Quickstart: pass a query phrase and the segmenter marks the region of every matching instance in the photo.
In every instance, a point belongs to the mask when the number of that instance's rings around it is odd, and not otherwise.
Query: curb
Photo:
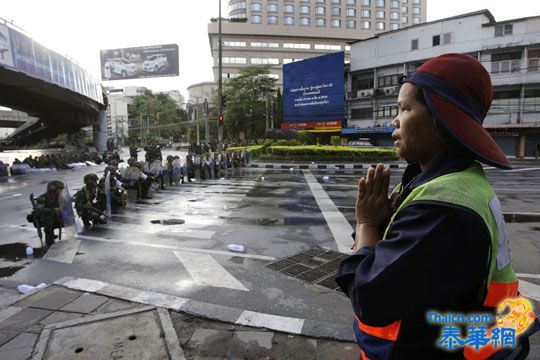
[[[508,213],[504,212],[503,215],[504,216],[504,220],[508,223],[517,223],[536,222],[540,222],[540,213]]]
[[[280,316],[229,307],[178,297],[171,295],[116,285],[101,281],[79,278],[65,277],[58,280],[53,284],[72,289],[144,304],[154,306],[162,307],[179,312],[212,320],[232,323],[240,325],[263,328],[290,334],[344,341],[354,342],[354,333],[352,327],[339,324],[335,324],[306,319]]]
[[[252,163],[247,167],[254,168],[274,169],[317,170],[325,169],[336,170],[352,170],[367,169],[371,167],[375,167],[377,164],[354,164],[350,163],[346,164],[343,163],[339,164],[288,164],[256,163]],[[407,166],[407,164],[383,164],[385,167],[393,169],[405,169]]]

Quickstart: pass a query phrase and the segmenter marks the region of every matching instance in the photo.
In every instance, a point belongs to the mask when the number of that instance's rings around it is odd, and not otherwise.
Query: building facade
[[[226,79],[238,76],[243,67],[255,65],[270,65],[270,76],[277,79],[278,86],[283,84],[282,65],[288,63],[338,51],[345,51],[347,59],[349,51],[348,43],[355,40],[367,38],[375,34],[393,29],[398,29],[424,22],[426,18],[427,0],[230,0],[229,5],[229,19],[247,19],[246,23],[222,21],[222,77]],[[219,59],[218,22],[208,24],[208,32],[213,61],[214,82],[218,79],[218,65]]]
[[[463,53],[476,57],[491,75],[494,91],[493,102],[484,124],[508,156],[534,156],[536,143],[540,141],[540,16],[497,22],[489,11],[483,10],[384,33],[351,44],[350,63],[347,85],[347,112],[348,124],[342,133],[352,138],[369,136],[380,145],[391,145],[391,123],[398,111],[396,104],[400,77],[411,73],[426,60],[445,53]]]

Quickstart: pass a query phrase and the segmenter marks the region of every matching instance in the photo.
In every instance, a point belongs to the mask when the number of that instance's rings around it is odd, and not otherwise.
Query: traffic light
[[[220,125],[223,125],[224,121],[224,115],[219,115],[218,117],[218,121]]]

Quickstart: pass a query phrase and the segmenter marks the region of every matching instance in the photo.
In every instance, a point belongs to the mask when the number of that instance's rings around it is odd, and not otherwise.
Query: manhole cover
[[[170,225],[180,225],[185,223],[185,220],[181,219],[156,219],[158,220],[153,220],[149,221],[153,224]]]
[[[334,251],[317,248],[314,248],[309,250],[274,262],[265,266],[268,268],[299,279],[309,283],[316,284],[344,295],[341,289],[334,280],[340,262],[347,258],[349,255]]]

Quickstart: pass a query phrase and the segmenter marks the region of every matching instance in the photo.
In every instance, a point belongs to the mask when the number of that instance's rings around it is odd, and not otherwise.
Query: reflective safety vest
[[[518,281],[510,262],[510,246],[503,215],[499,201],[487,179],[480,164],[475,162],[467,170],[443,175],[417,187],[407,196],[393,215],[382,239],[385,240],[395,217],[408,205],[420,202],[445,206],[465,208],[471,210],[482,219],[489,233],[491,241],[491,258],[488,279],[489,286],[483,304],[487,308],[496,308],[499,303],[506,298],[518,296]],[[394,344],[399,338],[401,320],[384,327],[375,327],[362,323],[360,319],[356,318],[354,327],[358,345],[360,347],[362,359],[388,359],[391,355]],[[487,346],[482,348],[477,353],[473,348],[465,347],[464,352],[465,359],[486,359],[501,349]]]

